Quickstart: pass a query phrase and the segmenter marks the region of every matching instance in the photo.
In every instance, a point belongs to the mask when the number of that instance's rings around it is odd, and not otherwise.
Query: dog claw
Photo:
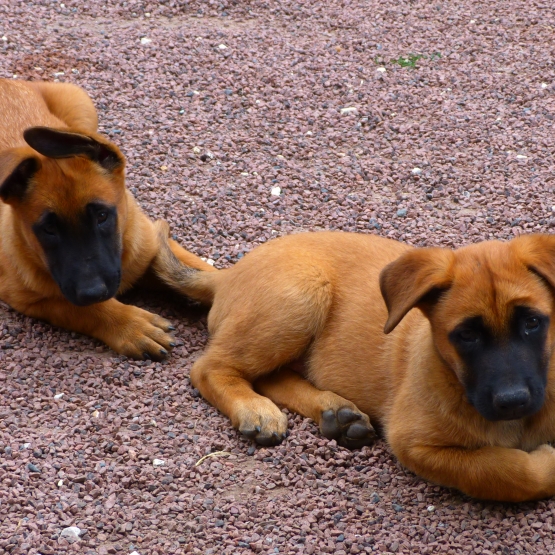
[[[166,355],[167,357],[168,352],[164,349],[160,349],[160,354],[165,357]]]
[[[175,331],[176,329],[173,325],[169,325],[171,326],[168,326],[168,330],[171,331]]]
[[[171,342],[170,344],[169,342],[169,346],[172,348],[173,348],[177,345],[176,344],[175,342]]]
[[[151,360],[151,355],[150,357],[149,353],[145,352],[143,354],[143,359],[146,360]]]

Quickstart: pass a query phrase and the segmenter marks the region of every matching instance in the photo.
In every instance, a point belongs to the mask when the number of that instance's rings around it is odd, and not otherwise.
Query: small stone
[[[548,87],[548,84],[544,82],[541,83],[541,88],[544,89]],[[3,36],[2,40],[6,40],[5,36],[4,38]]]
[[[413,175],[421,175],[422,173],[422,169],[418,167],[416,167],[412,169],[411,172]]]
[[[25,443],[22,445],[22,449],[28,449],[31,445],[31,443]]]
[[[223,520],[216,520],[215,525],[217,527],[223,527],[225,523]]]
[[[201,150],[198,146],[196,146],[193,148],[193,152],[196,154],[200,154]]]
[[[60,534],[59,538],[64,539],[70,543],[73,543],[79,540],[82,533],[81,529],[75,526],[71,526],[63,529]]]
[[[389,550],[394,553],[396,553],[399,549],[399,543],[396,541],[395,541],[389,546]]]
[[[2,41],[7,41],[8,40],[6,36],[2,36]]]
[[[57,77],[65,75],[65,72],[61,71],[62,72],[56,72],[53,74],[56,78]]]
[[[431,505],[427,507],[427,511],[430,513],[434,512],[435,510],[435,506]]]
[[[151,39],[147,37],[143,37],[140,39],[140,43],[144,45],[148,44],[152,42],[152,39]]]
[[[57,482],[57,486],[60,487],[62,487],[64,483],[64,481],[65,480],[61,479]]]
[[[347,114],[357,112],[357,108],[355,107],[346,107],[340,109],[341,114]]]
[[[406,209],[402,208],[404,209],[399,209],[396,214],[399,217],[405,217],[407,214],[407,209]]]
[[[386,72],[386,68],[384,67],[381,67],[377,68],[378,73],[379,72],[384,73]]]
[[[158,459],[154,459],[152,463],[154,467],[162,466],[166,464],[164,460]]]
[[[35,465],[31,463],[28,463],[27,466],[28,470],[33,473],[41,473],[41,470]]]
[[[61,399],[64,395],[64,393],[59,393],[54,395],[54,399]]]
[[[227,46],[225,44],[221,44],[217,47],[222,50],[228,49],[227,48]]]
[[[524,160],[528,158],[526,155],[522,155],[520,154],[515,156],[517,157],[515,158],[522,160]]]
[[[274,196],[280,196],[281,192],[281,188],[278,186],[271,188],[271,195]]]
[[[166,165],[162,165],[160,168],[161,170],[165,172],[166,170],[167,172],[168,167]]]
[[[98,418],[100,413],[99,412],[98,410],[94,410],[92,413],[92,415],[94,418]]]

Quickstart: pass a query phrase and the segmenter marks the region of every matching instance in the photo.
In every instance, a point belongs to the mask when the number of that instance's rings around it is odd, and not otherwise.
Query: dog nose
[[[493,404],[496,410],[504,417],[509,419],[512,418],[516,419],[524,415],[531,401],[531,396],[530,391],[526,388],[519,388],[521,389],[500,392],[495,394],[493,398]]]
[[[78,290],[76,296],[78,305],[84,306],[107,300],[109,296],[108,291],[107,285],[103,282],[97,282]]]

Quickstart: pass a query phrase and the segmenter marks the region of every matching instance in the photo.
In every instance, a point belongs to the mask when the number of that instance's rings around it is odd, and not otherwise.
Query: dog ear
[[[73,132],[59,130],[47,127],[32,127],[24,131],[23,135],[26,142],[36,151],[49,158],[66,158],[81,155],[85,156],[108,171],[112,172],[124,166],[124,158],[114,144],[101,142],[90,136]]]
[[[380,274],[380,289],[388,310],[388,319],[384,328],[384,333],[389,334],[412,308],[418,307],[426,313],[426,309],[434,305],[442,292],[451,286],[452,278],[449,270],[454,256],[451,250],[443,248],[418,248],[410,251],[385,267]]]
[[[519,257],[528,268],[542,278],[555,290],[555,236],[544,234],[532,234],[520,236],[511,242],[517,250]]]
[[[9,204],[12,202],[22,200],[26,193],[29,183],[31,179],[41,167],[41,163],[38,157],[32,153],[31,149],[25,148],[15,148],[4,151],[0,153],[0,198],[5,202]]]

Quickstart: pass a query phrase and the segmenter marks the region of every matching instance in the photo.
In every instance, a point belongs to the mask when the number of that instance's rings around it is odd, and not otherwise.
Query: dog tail
[[[157,277],[166,285],[178,292],[205,304],[211,304],[214,298],[217,282],[222,272],[203,262],[199,258],[183,249],[169,237],[169,227],[166,222],[159,220],[154,223],[159,237],[159,250],[152,263],[152,268]],[[171,248],[173,243],[176,251],[182,251],[188,260],[198,259],[196,265],[203,269],[193,267],[180,260]]]
[[[84,90],[77,86],[69,83],[60,83],[42,82],[38,81],[29,83],[40,95],[45,102],[50,112],[65,123],[69,128],[85,132],[91,132],[96,133],[98,126],[98,117],[93,102]]]

